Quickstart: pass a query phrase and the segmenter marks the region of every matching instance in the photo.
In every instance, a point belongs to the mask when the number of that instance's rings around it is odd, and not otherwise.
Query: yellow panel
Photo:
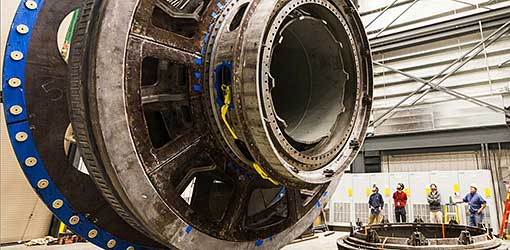
[[[348,188],[348,196],[351,197],[352,197],[353,193],[353,192],[352,188]]]
[[[390,191],[389,187],[386,187],[385,190],[385,196],[389,197],[390,195]]]
[[[58,233],[64,233],[66,228],[66,225],[64,223],[60,222]]]
[[[430,187],[427,187],[425,190],[426,195],[429,195],[431,191]]]
[[[453,187],[453,191],[456,193],[460,192],[459,191],[459,184],[458,183],[454,183]]]
[[[485,188],[485,195],[487,198],[491,197],[491,192],[490,188]]]
[[[407,195],[409,196],[410,195],[410,191],[408,187],[406,187],[404,191],[406,194]]]
[[[317,227],[323,225],[321,216],[320,215],[314,220],[313,225],[313,226]]]
[[[367,197],[370,196],[371,191],[370,188],[366,188],[366,195]]]

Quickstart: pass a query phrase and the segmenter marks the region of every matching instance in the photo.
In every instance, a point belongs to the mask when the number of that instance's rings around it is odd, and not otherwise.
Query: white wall
[[[409,107],[419,94],[408,100],[383,124],[376,124],[375,135],[439,130],[504,125],[506,120],[503,112],[496,112],[438,91],[432,91],[414,106]],[[510,58],[510,34],[507,33],[464,66],[455,74],[449,77],[442,85],[468,96],[474,97],[499,107],[503,107],[510,104],[510,63],[502,67],[497,66]],[[482,19],[480,27],[470,33],[431,41],[423,44],[380,52],[374,52],[374,60],[423,79],[430,79],[496,29],[497,27],[488,27]],[[510,6],[510,1],[466,0],[461,3],[451,0],[420,0],[385,31],[380,35],[398,34],[404,31],[448,20],[452,20],[473,14],[487,12],[494,9]],[[374,89],[373,118],[377,118],[423,84],[379,66],[374,66]],[[407,3],[390,9],[368,27],[369,37],[373,41],[378,31],[386,26],[406,8],[410,6],[411,0],[401,0],[397,3]],[[360,9],[365,26],[372,21],[384,7],[390,4],[394,0],[362,0]]]
[[[496,233],[499,227],[494,196],[494,190],[492,186],[491,174],[489,170],[475,170],[473,171],[441,171],[386,173],[360,174],[345,174],[342,178],[328,205],[329,211],[329,225],[348,226],[351,221],[353,223],[359,218],[365,225],[368,220],[368,200],[372,185],[376,184],[379,188],[385,202],[385,208],[382,213],[392,222],[395,222],[394,216],[393,201],[391,196],[395,189],[397,183],[402,183],[406,186],[405,191],[408,195],[407,216],[408,222],[419,216],[427,222],[429,221],[429,212],[426,198],[428,186],[432,183],[436,184],[441,195],[443,205],[449,202],[450,195],[454,201],[460,200],[463,196],[469,192],[469,187],[472,183],[476,183],[479,187],[479,192],[487,201],[488,206],[485,212],[486,218],[483,223],[489,223]],[[466,224],[468,221],[467,206],[463,205],[459,205],[459,215],[461,224]]]
[[[410,154],[393,154],[387,153],[382,156],[381,166],[382,172],[410,172],[433,171],[442,171],[465,170],[476,170],[480,168],[480,164],[477,156],[478,152],[472,151],[467,151],[463,152],[430,153]]]
[[[51,218],[51,214],[42,201],[40,200],[26,180],[17,161],[13,151],[6,131],[6,127],[2,104],[0,104],[1,111],[0,112],[0,243],[21,241],[46,236],[48,232]],[[1,18],[1,45],[0,76],[3,69],[3,57],[7,38],[11,23],[20,0],[0,0]]]

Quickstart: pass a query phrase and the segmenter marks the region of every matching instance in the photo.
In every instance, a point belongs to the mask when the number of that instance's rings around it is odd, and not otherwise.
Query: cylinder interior
[[[342,45],[338,42],[330,31],[326,23],[319,19],[311,17],[294,18],[282,30],[279,43],[275,47],[270,71],[275,79],[275,86],[271,91],[276,112],[284,125],[286,133],[298,143],[313,144],[330,135],[339,115],[345,111],[344,100],[344,89],[348,78],[344,70],[340,49]]]

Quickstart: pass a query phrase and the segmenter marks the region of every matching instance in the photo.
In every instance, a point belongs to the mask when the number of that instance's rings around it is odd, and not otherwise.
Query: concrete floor
[[[0,247],[3,250],[29,250],[27,249],[34,250],[98,250],[102,249],[90,243],[75,243],[73,244],[62,245],[40,246],[26,246],[22,244],[20,245],[15,245],[3,247]]]
[[[287,245],[286,247],[282,248],[282,250],[308,250],[312,249],[329,250],[337,250],[336,241],[339,238],[348,234],[347,232],[334,232],[334,234],[328,236],[324,236],[324,233],[318,233],[314,235],[319,236],[319,238],[300,242]]]
[[[335,233],[324,238],[324,233],[316,234],[319,238],[317,239],[309,240],[291,244],[281,249],[283,250],[307,250],[311,249],[332,250],[336,250],[336,239],[342,236],[348,234],[343,232],[335,232]],[[16,245],[4,247],[1,247],[1,250],[60,250],[99,250],[101,249],[90,243],[76,243],[74,244],[63,245],[41,246],[33,246],[29,247],[22,245]]]
[[[282,248],[282,250],[307,250],[311,249],[332,250],[336,250],[336,240],[340,237],[344,236],[348,233],[342,232],[336,232],[333,234],[328,236],[324,236],[324,233],[315,234],[320,238],[300,242],[287,245],[286,247]],[[41,246],[33,246],[29,247],[22,245],[17,245],[11,246],[1,247],[2,250],[62,250],[99,250],[101,249],[89,243],[74,243],[76,244],[63,245]],[[510,241],[505,241],[506,245],[510,247]]]

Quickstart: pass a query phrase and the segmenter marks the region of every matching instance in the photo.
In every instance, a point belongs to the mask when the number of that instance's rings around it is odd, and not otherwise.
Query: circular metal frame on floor
[[[376,224],[352,228],[350,235],[337,239],[337,245],[339,250],[362,249],[458,249],[509,249],[503,243],[501,239],[496,238],[488,229],[455,224],[410,223],[396,223],[392,224]]]

